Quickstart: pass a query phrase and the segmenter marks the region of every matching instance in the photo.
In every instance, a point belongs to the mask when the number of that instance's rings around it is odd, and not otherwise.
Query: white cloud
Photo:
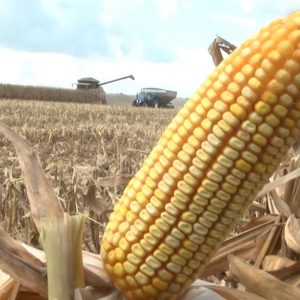
[[[263,14],[265,12],[263,11],[272,12],[277,12],[280,16],[286,14],[287,14],[295,10],[299,10],[299,0],[273,0],[272,2],[269,0],[230,0],[235,4],[233,5],[238,5],[243,13],[250,14],[259,13]]]
[[[114,3],[116,2],[109,0],[104,0],[103,3],[103,9],[100,13],[100,19],[105,26],[109,27],[113,22],[116,18],[116,13],[117,11]]]
[[[89,76],[95,77],[102,82],[127,75],[134,74],[136,81],[126,80],[103,86],[106,92],[115,93],[136,94],[142,87],[153,87],[164,88],[177,91],[179,97],[188,97],[202,83],[209,73],[214,67],[210,57],[206,49],[197,49],[189,50],[185,49],[178,52],[175,63],[152,63],[132,58],[120,57],[114,60],[96,59],[80,59],[68,55],[48,53],[33,53],[21,51],[13,51],[2,47],[0,50],[0,83],[6,83],[71,88],[78,78]]]
[[[212,15],[213,20],[222,21],[234,24],[239,26],[248,27],[255,27],[256,25],[257,24],[255,19],[251,18],[240,17],[238,16],[233,15],[221,14],[216,13]]]
[[[233,4],[238,6],[244,14],[245,13],[249,14],[253,13],[256,10],[259,3],[266,1],[271,2],[268,0],[260,0],[260,2],[257,0],[230,0]],[[277,0],[273,0],[275,1]]]
[[[54,86],[71,87],[72,81],[74,81],[74,74],[78,73],[81,64],[76,64],[71,56],[61,54],[37,53],[33,53],[22,51],[15,51],[0,47],[0,63],[1,67],[0,74],[0,82],[5,83],[20,84],[33,85]]]
[[[59,0],[55,0],[51,1],[47,0],[42,0],[41,2],[46,11],[58,20],[60,20],[65,17],[65,12],[62,11],[61,6],[61,1]]]
[[[279,7],[281,10],[286,12],[286,14],[290,13],[296,10],[299,10],[300,8],[299,4],[299,0],[279,0]]]
[[[100,19],[104,25],[108,27],[114,24],[114,22],[120,23],[124,18],[124,13],[126,17],[126,14],[131,11],[132,11],[132,7],[133,8],[140,4],[140,0],[125,0],[127,1],[119,0],[102,0],[103,7],[102,8],[99,15],[100,15]]]
[[[176,0],[156,0],[156,4],[158,7],[160,15],[163,20],[167,20],[169,18],[177,15],[178,13],[178,4]]]
[[[24,13],[17,18],[14,12],[14,6],[10,7],[12,14],[8,21],[4,18],[7,14],[4,9],[2,23],[3,28],[14,29],[17,37],[2,29],[1,45],[8,48],[0,48],[0,82],[6,83],[69,87],[80,77],[91,76],[104,81],[130,74],[136,77],[135,81],[126,80],[107,85],[103,88],[109,92],[119,92],[134,94],[142,87],[152,86],[176,90],[180,96],[189,96],[206,77],[214,67],[207,48],[212,36],[222,30],[222,35],[232,31],[231,39],[234,43],[255,30],[264,18],[272,18],[281,8],[281,13],[287,11],[300,0],[276,0],[265,17],[264,13],[269,0],[229,0],[220,2],[219,13],[213,11],[212,4],[194,0],[110,0],[94,1],[92,6],[87,6],[85,0],[41,0],[43,10],[38,5],[34,11],[32,7],[25,6],[32,15]],[[7,49],[28,49],[36,52],[14,51]],[[179,30],[174,35],[174,29],[181,21]],[[16,27],[13,20],[23,20]],[[0,11],[6,6],[0,4]],[[6,4],[15,2],[6,0]],[[38,16],[37,21],[30,24]],[[27,16],[24,21],[21,16]],[[5,34],[10,38],[5,40]],[[31,0],[33,4],[38,2]],[[36,43],[30,43],[32,39]],[[43,31],[39,32],[42,26]]]
[[[183,0],[182,3],[182,5],[183,9],[188,10],[192,9],[191,8],[191,4],[190,0]]]
[[[253,13],[254,9],[255,10],[257,2],[257,0],[238,0],[239,3],[241,7],[242,11],[244,11],[246,13]]]

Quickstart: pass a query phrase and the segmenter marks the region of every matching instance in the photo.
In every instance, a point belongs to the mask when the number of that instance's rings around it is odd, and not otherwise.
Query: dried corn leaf
[[[267,254],[272,254],[277,245],[280,240],[280,239],[282,232],[282,230],[281,221],[282,217],[280,213],[277,217],[273,227],[271,229],[257,256],[255,261],[255,265],[256,267],[260,267],[262,262],[264,258]]]
[[[288,277],[288,278],[285,279],[285,282],[291,285],[299,288],[300,282],[300,276],[299,271],[298,273]]]
[[[47,282],[45,274],[46,270],[44,264],[24,249],[18,242],[13,240],[4,230],[0,228],[0,269],[10,275],[12,278],[41,295],[46,296],[47,294]]]
[[[277,255],[267,255],[264,259],[262,263],[263,270],[268,272],[272,272],[280,270],[284,268],[290,267],[290,266],[295,264],[295,261],[292,260],[286,257],[281,256]]]
[[[111,288],[113,285],[111,279],[104,270],[101,259],[100,260],[100,255],[94,254],[89,252],[83,251],[83,260],[85,276],[86,285],[95,287],[95,288],[99,287],[101,288],[106,287]]]
[[[74,288],[84,287],[84,280],[81,249],[84,218],[83,215],[73,216],[64,215],[59,202],[47,181],[36,154],[32,150],[30,145],[16,133],[4,125],[0,124],[0,133],[4,134],[12,143],[15,148],[23,174],[28,196],[30,202],[34,220],[41,233],[41,240],[46,250],[47,262],[48,288],[48,295],[50,299],[73,299]],[[32,279],[31,285],[33,286],[39,283],[40,275]],[[11,274],[12,271],[9,266],[5,266],[5,271]],[[41,293],[40,289],[33,289],[33,291]],[[41,288],[46,286],[44,283]],[[1,262],[1,267],[3,266],[3,262]],[[17,277],[22,283],[21,279]]]
[[[94,184],[89,184],[87,192],[84,196],[86,203],[91,210],[96,213],[99,214],[103,213],[104,209],[104,205],[103,202],[99,201],[100,200],[96,198],[96,185]]]
[[[100,178],[97,180],[97,184],[102,187],[114,187],[122,185],[126,186],[129,182],[133,176],[134,175],[128,174],[121,174],[117,175]]]
[[[266,299],[262,297],[252,293],[231,288],[224,287],[218,286],[214,286],[210,287],[210,289],[215,292],[224,297],[224,299],[229,300],[264,300]],[[201,300],[203,299],[198,299]]]
[[[40,261],[45,264],[46,262],[46,258],[45,253],[44,251],[33,247],[27,244],[23,243],[20,244],[28,251],[26,252],[28,252]]]
[[[214,256],[206,267],[203,274],[204,277],[211,275],[224,271],[228,270],[228,255],[233,254],[248,260],[256,259],[257,256],[265,242],[276,221],[277,216],[270,216],[264,216],[253,221],[253,227],[249,226],[247,230],[235,236],[224,241],[221,247]]]
[[[246,232],[248,230],[254,229],[262,225],[266,225],[270,223],[274,224],[276,221],[278,217],[277,215],[267,214],[268,215],[263,215],[257,218],[253,218],[246,223],[246,224],[242,226],[242,232]]]
[[[266,299],[251,293],[239,291],[238,290],[225,287],[218,286],[214,284],[204,281],[197,279],[187,290],[179,299],[180,300],[222,300],[262,300]]]
[[[75,292],[74,300],[122,300],[124,299],[122,295],[114,288],[100,288],[102,289],[91,287],[87,287],[82,289],[77,289]]]
[[[292,214],[288,219],[285,225],[285,229],[284,232],[285,240],[287,244],[287,246],[295,252],[299,254],[300,254],[300,219],[298,219]]]
[[[265,213],[267,211],[267,207],[266,204],[262,203],[260,203],[257,201],[253,201],[250,206],[249,208],[252,210],[253,210],[257,211],[261,213]]]
[[[289,285],[279,280],[275,277],[262,270],[256,268],[252,266],[236,256],[230,255],[229,258],[229,268],[232,273],[238,280],[241,284],[245,286],[248,291],[263,297],[269,300],[283,300],[300,299],[300,289],[297,288],[291,285]]]
[[[289,248],[293,250],[295,252],[299,254],[300,254],[300,219],[296,219],[295,215],[293,214],[287,219],[284,230],[284,234],[285,240]]]
[[[39,231],[40,229],[40,219],[44,217],[63,218],[63,211],[59,202],[48,182],[41,167],[41,165],[37,155],[33,150],[30,144],[7,126],[0,122],[0,133],[4,135],[14,146],[17,154],[20,165],[24,175],[24,180],[31,208],[31,214]]]
[[[272,190],[274,191],[271,191],[272,201],[273,199],[274,204],[279,212],[284,216],[288,218],[291,214],[292,213],[290,208],[286,202],[276,193],[276,190]]]
[[[288,182],[284,185],[277,187],[276,190],[279,196],[284,199],[284,200],[289,206],[291,210],[295,215],[295,216],[300,217],[300,203],[298,199],[299,199],[300,193],[300,183],[299,178],[295,178],[295,179]],[[290,159],[288,165],[281,169],[276,176],[280,176],[292,173],[293,172],[299,168],[300,164],[300,155],[298,154]]]
[[[283,280],[288,283],[294,282],[295,280],[297,281],[299,280],[295,278],[300,276],[299,271],[300,273],[300,262],[298,261],[294,261],[285,257],[283,257],[276,255],[271,255],[273,256],[269,256],[265,257],[265,259],[263,263],[263,269],[277,278]]]
[[[10,295],[14,292],[14,287],[19,284],[7,274],[0,270],[0,300],[5,300],[9,299]]]
[[[27,291],[20,291],[17,296],[16,299],[17,300],[46,300],[49,298],[43,297],[33,292]]]
[[[273,197],[271,195],[272,192],[269,193],[264,196],[264,199],[266,199],[267,206],[268,210],[271,214],[275,214],[278,215],[280,213],[279,210],[278,210],[276,205],[275,205]],[[276,188],[275,190],[277,190]]]
[[[300,218],[300,203],[299,199],[300,193],[300,180],[298,179],[294,181],[292,192],[292,202],[290,206],[292,210],[296,217]]]
[[[179,300],[230,300],[263,300],[265,299],[250,293],[243,292],[228,288],[224,287],[220,287],[205,281],[200,280],[196,280],[184,293],[183,295],[179,296]],[[86,288],[78,290],[76,295],[75,300],[122,300],[123,298],[121,294],[115,290],[109,289],[97,289],[93,287],[86,287]]]
[[[267,183],[257,195],[256,198],[259,198],[270,192],[279,186],[288,183],[288,182],[297,178],[300,176],[300,168],[297,169],[289,173],[288,174],[277,179],[272,182]]]
[[[209,287],[210,286],[207,282],[199,280],[196,280],[194,284],[190,286],[186,292],[178,299],[183,300],[194,300],[192,299],[199,300],[225,300],[225,298],[211,290]],[[236,298],[232,298],[232,299],[237,300]]]
[[[251,293],[236,290],[225,287],[221,287],[206,281],[196,280],[184,293],[183,295],[179,296],[178,300],[264,300],[264,298],[258,296]],[[114,289],[97,289],[93,287],[88,287],[78,290],[76,294],[75,300],[122,300],[123,298],[119,292]]]

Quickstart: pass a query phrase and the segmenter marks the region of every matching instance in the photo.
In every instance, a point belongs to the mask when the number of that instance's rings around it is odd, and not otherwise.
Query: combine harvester
[[[79,79],[78,80],[76,84],[78,90],[83,90],[94,91],[95,93],[98,97],[101,104],[107,104],[105,91],[102,87],[103,85],[111,83],[129,78],[133,80],[135,80],[134,76],[133,75],[130,75],[126,76],[111,80],[101,83],[96,79],[92,77],[86,77]]]

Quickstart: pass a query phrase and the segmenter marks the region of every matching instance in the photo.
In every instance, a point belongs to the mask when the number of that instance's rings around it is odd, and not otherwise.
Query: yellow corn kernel
[[[101,251],[104,267],[116,285],[128,299],[173,299],[199,275],[226,235],[238,216],[242,214],[249,203],[279,164],[281,159],[300,131],[300,49],[300,12],[295,12],[278,21],[273,22],[243,44],[230,55],[223,62],[196,91],[167,128],[137,175],[131,180],[120,201],[115,207],[104,235]]]

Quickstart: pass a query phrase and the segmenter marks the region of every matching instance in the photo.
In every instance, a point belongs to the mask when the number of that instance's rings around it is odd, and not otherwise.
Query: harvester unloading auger
[[[122,77],[104,82],[101,83],[96,79],[92,77],[86,77],[79,79],[78,78],[77,89],[84,90],[93,90],[98,95],[100,103],[103,104],[107,104],[105,91],[102,87],[103,85],[111,83],[129,78],[135,81],[135,77],[132,75],[128,75],[123,77]]]
[[[213,61],[216,66],[220,64],[223,60],[222,50],[229,55],[231,53],[236,49],[236,46],[232,44],[226,40],[221,37],[217,35],[217,36],[209,46],[208,51],[211,56]]]

